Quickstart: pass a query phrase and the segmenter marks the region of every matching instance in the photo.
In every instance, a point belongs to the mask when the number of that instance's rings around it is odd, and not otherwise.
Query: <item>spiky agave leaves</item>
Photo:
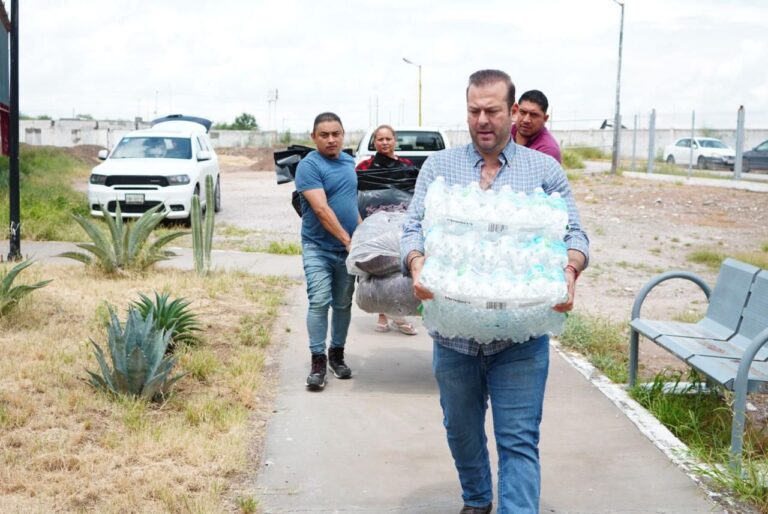
[[[41,281],[35,284],[25,285],[24,284],[13,286],[14,281],[21,271],[33,264],[34,260],[28,260],[17,264],[6,272],[0,273],[0,317],[2,317],[10,312],[18,303],[22,298],[36,289],[42,288],[53,280],[47,280]]]
[[[171,301],[168,293],[155,293],[154,301],[146,295],[139,293],[140,299],[131,304],[138,309],[142,317],[153,316],[155,327],[168,331],[172,335],[167,351],[171,352],[177,344],[196,344],[200,342],[200,338],[195,333],[201,330],[197,317],[189,308],[190,302],[183,298],[177,298]]]
[[[137,309],[130,306],[124,328],[121,324],[114,310],[110,309],[110,323],[107,329],[108,345],[112,367],[110,368],[103,350],[97,343],[91,340],[100,370],[100,374],[87,370],[90,377],[90,382],[95,388],[116,394],[123,394],[150,400],[156,400],[166,396],[172,385],[187,373],[181,373],[171,377],[170,373],[176,362],[176,358],[171,355],[165,356],[166,349],[171,336],[170,332],[155,327],[151,312],[145,319]]]
[[[92,243],[81,243],[76,246],[90,253],[72,252],[63,252],[59,256],[73,259],[88,265],[96,264],[108,274],[112,274],[129,269],[136,270],[143,270],[159,261],[168,259],[176,254],[162,248],[172,241],[187,234],[186,232],[173,232],[158,238],[149,245],[148,240],[152,232],[166,216],[165,212],[159,212],[164,206],[160,204],[148,210],[134,222],[126,223],[123,219],[118,202],[114,219],[103,204],[101,208],[104,222],[107,224],[109,236],[104,233],[98,223],[77,214],[72,216],[91,239]]]

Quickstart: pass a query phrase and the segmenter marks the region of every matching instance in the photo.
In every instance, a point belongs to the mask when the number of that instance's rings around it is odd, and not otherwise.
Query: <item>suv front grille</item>
[[[106,186],[136,185],[145,186],[167,187],[168,183],[167,178],[163,176],[147,176],[125,175],[117,175],[113,176],[108,176],[106,180]]]
[[[145,202],[141,204],[127,204],[123,201],[119,201],[121,212],[125,214],[130,213],[143,213],[152,208],[163,202],[155,201],[151,201]],[[110,201],[107,205],[107,209],[109,212],[114,214],[116,209],[116,201]]]

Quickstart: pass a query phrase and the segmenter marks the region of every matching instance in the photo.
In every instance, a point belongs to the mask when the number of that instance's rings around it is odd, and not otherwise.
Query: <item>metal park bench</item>
[[[676,356],[714,382],[735,393],[731,439],[731,458],[733,466],[738,466],[741,458],[747,393],[768,392],[768,348],[763,348],[768,341],[768,271],[733,259],[727,259],[722,265],[713,291],[699,276],[689,272],[674,271],[661,274],[649,281],[638,293],[633,304],[630,326],[629,385],[634,386],[637,379],[639,336],[644,336]],[[703,319],[696,323],[675,322],[645,319],[639,317],[642,304],[653,288],[665,281],[678,278],[691,281],[700,286],[710,303]]]

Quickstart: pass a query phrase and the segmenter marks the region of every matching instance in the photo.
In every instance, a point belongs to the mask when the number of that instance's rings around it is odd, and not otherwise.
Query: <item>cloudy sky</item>
[[[437,1],[403,0],[370,1],[256,0],[32,0],[20,3],[20,100],[22,114],[64,117],[85,113],[101,119],[149,118],[174,112],[198,115],[217,121],[231,121],[242,111],[254,114],[262,128],[299,131],[308,129],[315,114],[327,110],[338,112],[347,128],[361,129],[377,122],[417,124],[418,68],[403,62],[403,57],[422,65],[424,124],[448,128],[464,128],[464,90],[469,73],[482,68],[500,68],[510,73],[520,92],[539,88],[549,96],[555,128],[594,127],[614,113],[621,8],[611,0],[445,0]],[[690,126],[691,111],[696,110],[697,125],[720,129],[735,126],[737,107],[744,104],[748,128],[768,128],[768,3],[763,0],[625,0],[624,40],[621,99],[624,124],[630,126],[636,113],[643,127],[652,108],[658,111],[657,126]]]

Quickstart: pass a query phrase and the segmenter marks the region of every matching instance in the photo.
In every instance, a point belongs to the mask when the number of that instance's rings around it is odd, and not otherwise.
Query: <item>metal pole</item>
[[[631,165],[631,170],[636,172],[636,151],[637,141],[638,119],[638,114],[634,115],[633,134],[632,158]]]
[[[620,131],[621,127],[620,120],[620,89],[621,71],[622,57],[623,35],[624,9],[624,4],[616,0],[612,0],[617,4],[620,5],[621,9],[620,35],[619,40],[618,70],[617,72],[616,97],[613,142],[613,153],[612,158],[611,173],[616,174],[618,169],[619,157]]]
[[[418,125],[422,127],[422,68],[421,64],[415,63],[408,59],[403,56],[402,60],[407,63],[418,67]]]
[[[419,114],[418,123],[419,127],[423,126],[422,125],[422,67],[419,63],[418,68],[418,110],[419,108],[418,116]]]
[[[743,153],[744,135],[745,113],[743,105],[738,108],[737,119],[736,144],[735,153],[735,158],[733,178],[735,180],[741,180],[741,176],[743,168]]]
[[[11,4],[10,61],[10,120],[9,141],[10,145],[9,168],[10,240],[10,250],[8,256],[9,261],[22,259],[20,239],[21,224],[20,219],[20,194],[19,165],[19,115],[18,58],[19,54],[18,47],[18,0],[13,0]]]
[[[695,128],[695,109],[692,113],[691,127],[690,144],[689,156],[688,171],[687,175],[689,179],[692,173],[693,159],[694,132]]]
[[[655,149],[655,125],[656,113],[655,109],[652,109],[651,115],[649,123],[649,131],[648,135],[649,139],[647,167],[647,173],[653,173],[653,168]]]

